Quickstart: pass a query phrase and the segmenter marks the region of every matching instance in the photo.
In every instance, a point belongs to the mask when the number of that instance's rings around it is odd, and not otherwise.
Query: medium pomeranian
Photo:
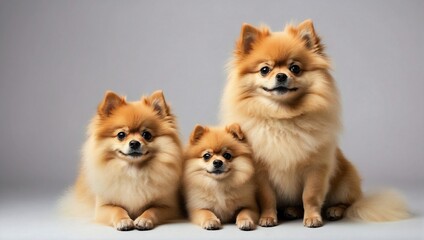
[[[156,225],[179,216],[178,191],[182,174],[182,149],[177,130],[176,120],[167,104],[161,91],[157,91],[148,97],[142,97],[140,101],[128,102],[122,97],[112,92],[107,92],[88,128],[88,136],[82,151],[81,169],[75,184],[67,193],[61,201],[62,211],[75,216],[87,215],[94,218],[96,222],[112,226],[119,230],[129,230],[133,229],[144,230],[152,229]]]
[[[232,124],[226,127],[213,128],[197,125],[191,135],[188,146],[185,153],[185,158],[183,182],[183,186],[189,218],[194,223],[199,225],[203,228],[209,230],[215,230],[221,228],[221,223],[231,222],[235,221],[239,229],[244,230],[251,230],[255,229],[259,215],[255,197],[256,184],[254,167],[250,148],[238,124]]]
[[[307,20],[296,26],[288,24],[283,32],[272,32],[266,27],[257,28],[247,24],[243,25],[234,51],[233,58],[229,65],[229,78],[223,95],[221,107],[223,123],[239,122],[251,145],[260,180],[259,197],[261,212],[259,226],[273,226],[277,224],[277,208],[283,216],[294,218],[303,217],[303,222],[306,227],[319,227],[323,225],[322,214],[329,220],[337,220],[344,216],[367,221],[386,221],[403,219],[409,216],[405,203],[399,195],[391,191],[383,192],[367,197],[363,196],[360,184],[360,178],[356,169],[343,155],[338,146],[338,138],[341,128],[339,96],[335,82],[329,72],[330,63],[320,39],[316,33],[311,20]]]

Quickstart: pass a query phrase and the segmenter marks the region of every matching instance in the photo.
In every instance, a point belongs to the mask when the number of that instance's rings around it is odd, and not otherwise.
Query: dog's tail
[[[350,219],[355,220],[372,222],[376,222],[393,221],[405,219],[410,217],[410,213],[408,209],[405,201],[401,194],[393,190],[386,190],[366,196],[364,196],[351,205],[345,212],[345,216]]]
[[[80,174],[77,179],[75,185],[71,186],[64,194],[59,200],[58,204],[58,208],[59,214],[66,217],[92,219],[94,216],[94,211],[95,199],[94,195],[89,188],[84,174]]]
[[[57,209],[60,215],[64,217],[73,218],[78,218],[89,219],[93,218],[94,214],[94,203],[90,196],[85,197],[78,195],[73,187],[69,188],[59,200],[57,205]]]

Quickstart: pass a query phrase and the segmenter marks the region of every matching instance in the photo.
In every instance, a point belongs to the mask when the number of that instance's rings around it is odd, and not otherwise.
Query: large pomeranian
[[[262,211],[259,222],[260,226],[273,226],[277,224],[277,207],[285,217],[303,217],[303,224],[308,227],[318,227],[323,225],[321,213],[329,220],[337,220],[344,216],[369,221],[388,221],[406,218],[408,214],[405,204],[400,196],[393,192],[384,192],[372,196],[364,197],[361,190],[360,179],[356,169],[343,155],[338,146],[338,137],[341,127],[339,97],[335,82],[329,72],[330,63],[319,38],[314,29],[312,21],[307,20],[296,26],[289,25],[281,32],[272,32],[266,27],[257,28],[246,24],[242,26],[241,35],[236,45],[232,61],[229,66],[229,77],[222,101],[222,119],[224,123],[239,122],[252,148],[260,178],[260,206]]]
[[[251,151],[238,124],[233,124],[226,127],[216,128],[211,128],[197,125],[191,135],[189,144],[186,150],[186,160],[184,166],[184,175],[183,185],[189,216],[192,222],[199,225],[203,228],[209,230],[213,230],[221,228],[221,223],[235,221],[239,229],[244,230],[253,230],[256,226],[259,215],[255,197],[255,191],[256,187],[254,169]]]
[[[96,222],[112,226],[119,230],[130,230],[135,228],[141,230],[151,229],[156,225],[173,218],[179,216],[178,191],[182,170],[182,150],[177,130],[176,121],[167,104],[161,91],[157,91],[148,97],[144,97],[138,102],[128,102],[122,97],[112,92],[107,92],[89,126],[88,133],[88,138],[83,148],[81,169],[75,184],[62,199],[61,206],[62,210],[69,214],[76,216],[87,215],[94,218]]]

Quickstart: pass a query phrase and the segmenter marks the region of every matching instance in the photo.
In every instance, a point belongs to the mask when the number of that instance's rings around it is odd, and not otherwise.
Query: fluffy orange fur
[[[222,123],[238,122],[245,133],[253,151],[254,158],[260,174],[260,199],[261,215],[259,224],[263,226],[273,226],[277,224],[277,209],[281,210],[282,215],[290,218],[303,217],[304,226],[317,227],[324,225],[321,214],[322,207],[326,218],[332,220],[341,219],[347,207],[347,216],[370,221],[396,220],[406,218],[408,214],[405,204],[399,195],[383,193],[370,197],[363,197],[360,185],[360,177],[355,168],[343,155],[338,146],[338,137],[341,129],[339,96],[335,82],[329,72],[330,62],[324,51],[320,37],[316,34],[312,21],[307,20],[296,26],[288,24],[283,32],[272,32],[266,27],[256,28],[247,24],[243,25],[240,37],[236,44],[233,58],[229,65],[229,73],[228,82],[224,91],[221,107]],[[371,207],[378,202],[380,207]]]
[[[128,102],[122,97],[112,92],[106,94],[88,128],[88,136],[82,151],[81,168],[76,182],[62,200],[62,210],[68,214],[76,216],[84,216],[94,218],[96,222],[112,226],[119,230],[130,230],[134,228],[141,230],[151,229],[156,225],[179,216],[178,193],[179,185],[182,174],[182,149],[178,135],[176,120],[165,100],[162,92],[158,91],[136,102]],[[130,141],[138,141],[141,149],[135,155],[127,154]],[[121,133],[125,138],[118,138]]]
[[[214,128],[199,126],[198,124],[191,135],[190,141],[185,154],[186,158],[184,170],[183,185],[185,198],[190,219],[193,222],[208,230],[219,229],[222,223],[236,221],[237,226],[242,230],[251,230],[255,228],[259,214],[255,198],[255,181],[254,168],[250,148],[245,140],[244,135],[237,124],[233,124],[224,128]],[[217,168],[214,166],[216,161],[223,165]]]

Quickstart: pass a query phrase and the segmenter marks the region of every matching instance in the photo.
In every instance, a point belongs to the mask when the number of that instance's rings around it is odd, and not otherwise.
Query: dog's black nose
[[[276,75],[276,79],[278,83],[286,83],[288,78],[289,77],[285,74],[283,73],[279,73]]]
[[[213,162],[213,166],[216,168],[220,168],[223,164],[224,163],[220,160],[214,160]]]
[[[129,145],[131,149],[135,150],[139,149],[141,145],[139,141],[133,140],[129,142]]]

